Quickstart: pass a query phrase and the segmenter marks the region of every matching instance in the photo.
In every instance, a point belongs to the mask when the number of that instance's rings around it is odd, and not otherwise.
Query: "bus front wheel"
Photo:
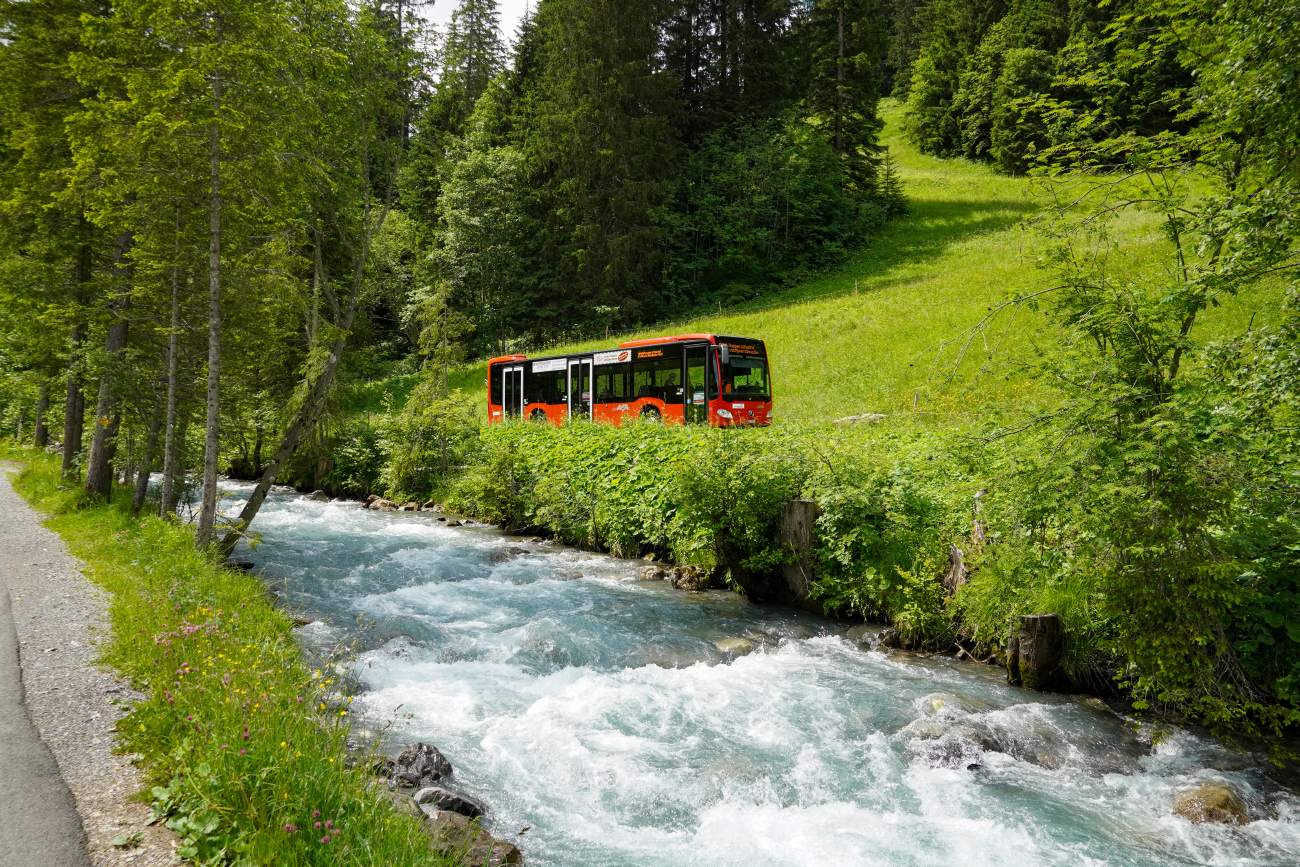
[[[547,421],[547,417],[545,411],[539,408],[534,410],[529,417],[532,422],[543,422]]]
[[[640,415],[643,420],[651,422],[659,422],[663,419],[658,408],[654,406],[645,406],[641,411]]]

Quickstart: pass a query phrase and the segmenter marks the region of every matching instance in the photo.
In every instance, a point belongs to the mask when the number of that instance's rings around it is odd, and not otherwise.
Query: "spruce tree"
[[[463,0],[451,16],[442,52],[442,76],[438,89],[446,89],[455,101],[460,117],[468,119],[478,99],[487,90],[489,85],[504,69],[506,54],[500,31],[499,12],[495,0]]]
[[[877,113],[880,90],[880,63],[888,47],[887,36],[876,0],[819,0],[813,6],[808,28],[811,47],[812,68],[807,99],[809,116],[823,132],[840,158],[845,190],[863,198],[875,195],[880,155],[878,136],[884,125]]]
[[[626,4],[610,0],[546,0],[539,7],[535,24],[538,55],[535,79],[523,86],[515,138],[533,167],[539,225],[531,240],[531,300],[536,309],[530,327],[555,331],[592,322],[596,306],[619,306],[621,319],[635,321],[657,313],[666,261],[664,219],[674,189],[676,153],[671,120],[675,110],[673,76],[659,68],[658,26],[662,10],[658,3]]]

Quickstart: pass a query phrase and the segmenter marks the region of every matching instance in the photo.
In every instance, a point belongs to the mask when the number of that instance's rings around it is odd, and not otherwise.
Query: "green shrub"
[[[897,619],[916,641],[935,643],[951,632],[943,606],[942,576],[950,541],[969,529],[967,494],[976,484],[964,474],[953,473],[941,438],[862,429],[851,433],[813,429],[707,429],[636,423],[620,428],[583,422],[557,427],[522,422],[487,427],[468,471],[455,482],[452,506],[509,527],[541,525],[564,541],[632,557],[647,550],[662,550],[678,562],[716,571],[747,592],[761,592],[763,582],[792,556],[775,535],[781,506],[799,496],[813,497],[822,504],[814,571],[815,594],[832,611]]]

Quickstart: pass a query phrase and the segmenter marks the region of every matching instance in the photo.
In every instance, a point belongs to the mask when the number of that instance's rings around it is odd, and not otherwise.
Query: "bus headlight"
[[[716,413],[719,417],[728,419],[732,419],[733,417],[732,413],[728,410],[724,409],[717,409]]]

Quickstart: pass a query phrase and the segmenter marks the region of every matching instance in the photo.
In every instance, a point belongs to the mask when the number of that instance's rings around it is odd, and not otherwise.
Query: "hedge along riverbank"
[[[417,818],[396,812],[363,770],[344,767],[349,722],[347,709],[337,710],[334,675],[307,667],[286,616],[272,607],[257,578],[221,567],[194,548],[191,530],[154,517],[135,518],[129,512],[129,491],[109,504],[89,504],[79,490],[61,483],[57,462],[39,453],[9,454],[29,463],[17,480],[17,489],[38,508],[53,515],[46,524],[65,539],[72,553],[87,563],[89,578],[111,593],[112,638],[103,657],[146,695],[118,725],[122,749],[141,754],[156,814],[183,838],[182,855],[199,864],[260,865],[410,865],[450,867],[461,862],[433,852]]]
[[[889,618],[910,642],[934,646],[952,638],[940,578],[948,562],[950,542],[970,533],[972,499],[981,481],[966,468],[953,436],[923,430],[776,428],[707,429],[644,424],[621,427],[580,423],[557,427],[518,422],[484,429],[469,470],[457,479],[448,502],[456,509],[508,527],[542,526],[566,542],[633,557],[655,550],[683,565],[697,566],[760,599],[766,582],[794,553],[777,538],[776,523],[781,506],[800,496],[817,500],[823,510],[817,524],[814,596],[828,611]]]

